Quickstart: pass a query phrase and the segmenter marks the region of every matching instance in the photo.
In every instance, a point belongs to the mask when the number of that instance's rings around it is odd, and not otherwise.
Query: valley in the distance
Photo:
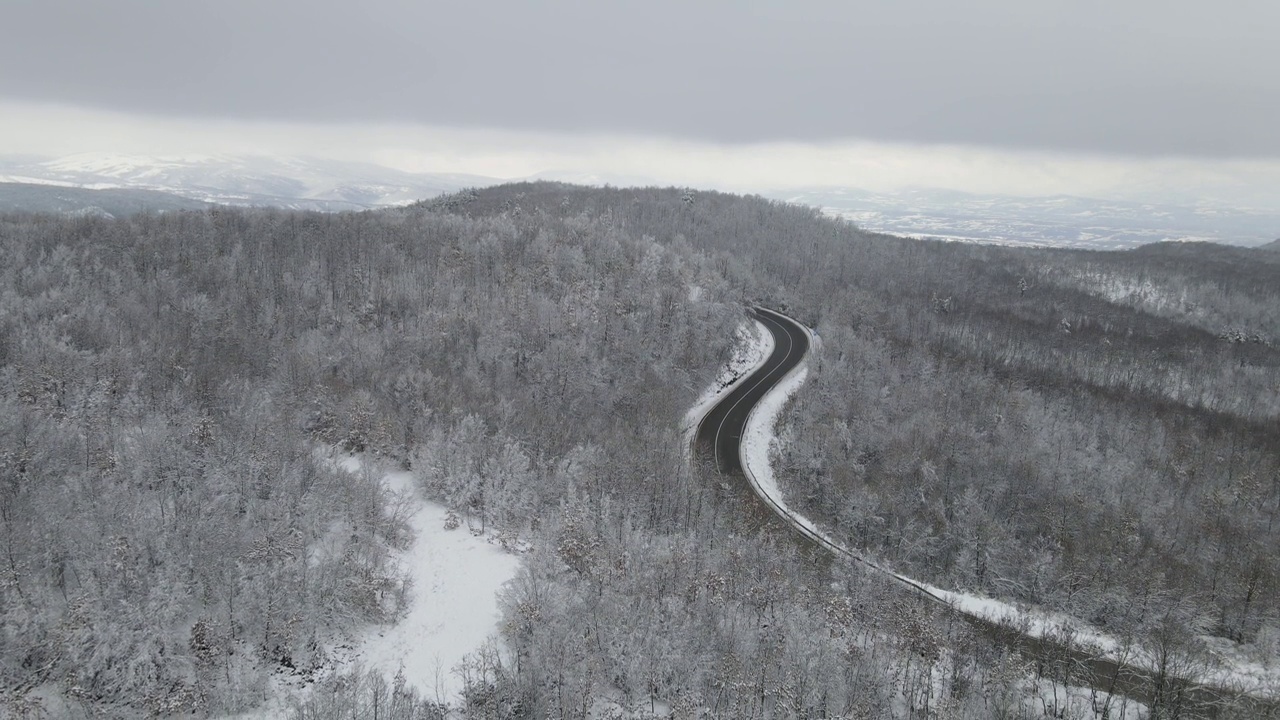
[[[1150,203],[1065,196],[1023,197],[971,194],[951,190],[917,189],[893,193],[876,193],[854,189],[816,188],[798,191],[770,193],[772,197],[822,208],[826,213],[849,220],[865,230],[909,237],[1018,246],[1063,247],[1101,250],[1128,249],[1155,242],[1176,241],[1199,241],[1255,247],[1280,236],[1280,212],[1212,204]]]

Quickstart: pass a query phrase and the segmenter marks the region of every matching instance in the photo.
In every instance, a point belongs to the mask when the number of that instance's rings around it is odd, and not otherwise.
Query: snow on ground
[[[1031,717],[1109,720],[1144,720],[1149,717],[1149,709],[1143,704],[1120,695],[1114,695],[1084,687],[1063,684],[1043,677],[1027,677],[1018,683],[1022,709]]]
[[[1206,673],[1208,681],[1213,684],[1237,686],[1252,694],[1280,700],[1280,660],[1276,656],[1274,647],[1241,646],[1224,638],[1201,636],[1201,640],[1205,643],[1216,662]]]
[[[408,616],[392,626],[370,629],[356,649],[356,660],[366,668],[380,670],[390,679],[402,670],[409,685],[414,686],[423,697],[457,705],[461,702],[462,681],[453,671],[466,655],[478,649],[498,628],[500,617],[496,595],[501,586],[513,577],[519,565],[518,557],[502,550],[499,546],[469,532],[464,524],[455,530],[445,530],[447,508],[425,500],[410,521],[416,540],[401,559],[412,580],[412,601]],[[387,484],[393,491],[417,494],[411,473],[399,472],[386,475]]]
[[[1081,619],[1062,613],[1038,607],[1022,605],[970,593],[945,590],[891,571],[882,566],[867,561],[868,566],[884,571],[971,616],[986,619],[1017,630],[1032,637],[1056,639],[1095,653],[1102,657],[1147,670],[1158,671],[1160,662],[1152,650],[1110,635]],[[1260,662],[1250,657],[1233,643],[1222,638],[1201,637],[1210,651],[1204,669],[1198,673],[1198,682],[1215,687],[1228,688],[1259,697],[1280,699],[1280,665]]]
[[[812,532],[821,534],[816,525],[799,513],[790,510],[782,499],[782,493],[772,469],[769,456],[770,450],[775,439],[774,431],[777,420],[786,403],[805,381],[808,373],[807,366],[802,363],[761,399],[749,417],[741,443],[742,460],[749,480],[766,500],[793,521]]]
[[[624,703],[622,699],[623,693],[613,690],[604,693],[594,700],[586,715],[587,720],[656,720],[674,717],[669,704],[652,697],[647,700],[630,703]]]
[[[445,528],[447,508],[420,498],[412,472],[390,472],[382,480],[390,490],[409,496],[417,506],[409,520],[415,539],[412,547],[400,554],[399,561],[412,580],[410,609],[396,624],[367,627],[350,642],[334,643],[327,652],[336,662],[324,671],[335,674],[358,668],[381,671],[390,683],[399,671],[424,700],[461,705],[462,680],[453,669],[469,654],[481,648],[498,630],[500,617],[496,592],[517,573],[519,557],[503,550],[492,536],[477,536],[468,531],[466,523],[451,531]],[[311,687],[272,677],[270,697],[256,710],[234,716],[235,720],[263,720],[285,716],[296,700],[304,699]],[[348,472],[376,472],[355,455],[328,459],[333,466]]]
[[[1161,311],[1184,309],[1188,315],[1203,315],[1203,311],[1197,312],[1193,309],[1185,290],[1177,296],[1148,279],[1140,279],[1116,274],[1078,271],[1067,274],[1082,285],[1086,291],[1117,304],[1128,304],[1157,312]]]
[[[353,455],[348,455],[332,461],[333,465],[339,469],[353,474],[361,471],[363,464],[360,457]]]
[[[744,322],[735,331],[736,345],[731,359],[721,369],[715,381],[706,388],[686,415],[683,422],[687,452],[691,452],[693,439],[699,424],[723,394],[730,391],[738,382],[751,374],[767,360],[774,348],[773,336],[760,321]]]
[[[1125,650],[1121,642],[1077,618],[1064,614],[1037,608],[1030,608],[999,600],[971,594],[946,590],[894,573],[895,577],[913,584],[970,616],[984,618],[1000,624],[1021,629],[1027,635],[1042,638],[1069,638],[1074,645],[1117,658]],[[1129,662],[1133,659],[1130,653]]]
[[[941,590],[899,574],[847,549],[809,519],[786,505],[770,462],[770,450],[776,440],[775,431],[777,420],[788,401],[808,378],[807,357],[763,398],[749,416],[742,441],[742,458],[745,474],[757,493],[778,512],[800,528],[805,534],[840,554],[855,558],[872,568],[893,576],[945,602],[959,605],[963,612],[1001,619],[1023,620],[1019,609],[1005,603]],[[1021,704],[1034,712],[1042,710],[1052,717],[1129,719],[1142,717],[1146,707],[1122,698],[1113,698],[1108,706],[1106,693],[1094,693],[1091,689],[1063,685],[1044,678],[1027,678],[1022,684]],[[943,677],[936,678],[941,696]],[[1046,629],[1054,626],[1045,620],[1042,624]],[[811,334],[811,345],[818,339]]]
[[[838,553],[857,557],[805,516],[789,508],[786,504],[770,463],[770,450],[776,439],[774,433],[777,420],[790,397],[801,387],[808,377],[807,358],[786,375],[756,406],[749,415],[741,443],[742,462],[745,475],[759,496],[773,506],[775,510],[797,526],[808,536]],[[819,338],[810,332],[810,347],[819,347]]]

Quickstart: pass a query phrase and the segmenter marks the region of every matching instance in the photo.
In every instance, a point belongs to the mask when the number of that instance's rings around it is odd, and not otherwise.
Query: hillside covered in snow
[[[497,186],[366,213],[238,209],[109,216],[0,215],[0,608],[0,706],[4,712],[101,717],[252,714],[272,707],[287,717],[424,717],[470,717],[625,716],[971,718],[1198,713],[1173,678],[1212,676],[1227,654],[1265,667],[1276,662],[1280,617],[1279,433],[1280,261],[1261,251],[1202,243],[1162,243],[1117,253],[921,241],[871,234],[816,210],[776,201],[678,189],[587,188],[546,182]],[[939,589],[1079,617],[1134,647],[1158,648],[1163,680],[1132,690],[1142,701],[1078,689],[1070,664],[974,631],[887,579],[795,541],[748,489],[687,452],[687,414],[702,393],[750,365],[737,334],[751,303],[779,309],[811,326],[822,340],[802,385],[779,411],[769,462],[782,501],[852,550]],[[460,659],[414,662],[396,627],[448,637],[423,611],[447,583],[416,547],[464,556],[478,550],[513,574],[491,599],[492,638]],[[1216,701],[1223,717],[1248,716],[1239,685]],[[361,657],[373,633],[393,647]],[[370,471],[352,472],[334,460],[355,457]],[[281,687],[304,691],[271,707]]]

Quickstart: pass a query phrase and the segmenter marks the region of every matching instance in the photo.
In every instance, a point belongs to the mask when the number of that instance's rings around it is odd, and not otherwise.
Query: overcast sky
[[[150,136],[190,151],[238,142],[292,151],[299,138],[313,137],[312,154],[395,156],[401,166],[450,156],[443,142],[465,136],[467,152],[455,151],[446,170],[481,170],[503,164],[589,162],[600,172],[636,172],[636,167],[609,168],[610,142],[619,154],[669,151],[674,175],[684,155],[727,158],[762,152],[779,164],[779,184],[802,184],[804,172],[824,181],[879,163],[912,160],[920,184],[927,184],[931,163],[950,176],[965,166],[976,180],[994,164],[1046,177],[1095,172],[1145,172],[1174,162],[1248,184],[1274,175],[1280,159],[1280,3],[1259,1],[1085,0],[750,2],[644,0],[637,2],[363,0],[358,3],[327,0],[3,0],[4,42],[0,44],[0,151],[121,150],[123,130],[100,127],[114,123],[135,128],[134,147]]]

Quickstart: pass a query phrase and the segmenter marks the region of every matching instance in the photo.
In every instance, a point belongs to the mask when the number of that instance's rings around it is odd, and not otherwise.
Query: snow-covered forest
[[[444,708],[359,675],[323,676],[330,641],[365,623],[395,621],[414,594],[391,557],[413,541],[402,508],[384,484],[334,468],[327,457],[352,451],[415,471],[425,495],[524,548],[517,577],[501,594],[500,650],[472,657],[461,716],[481,718],[589,717],[608,698],[639,716],[710,717],[1020,718],[1134,714],[1121,698],[1036,683],[1045,663],[1011,653],[886,581],[801,546],[741,488],[686,460],[681,418],[727,359],[747,304],[781,308],[817,328],[823,347],[781,421],[777,476],[790,502],[852,547],[932,583],[1070,613],[1146,646],[1166,648],[1170,672],[1211,666],[1215,648],[1274,662],[1280,649],[1280,526],[1280,255],[1207,245],[1157,246],[1119,254],[1032,250],[915,241],[868,234],[814,210],[763,199],[668,189],[593,189],[537,182],[461,193],[407,208],[343,214],[223,209],[105,217],[0,216],[0,709],[38,714],[39,697],[57,695],[88,716],[220,715],[251,709],[271,673],[314,674],[323,690],[295,717],[444,717]],[[1189,717],[1180,697],[1155,692],[1150,717]]]

